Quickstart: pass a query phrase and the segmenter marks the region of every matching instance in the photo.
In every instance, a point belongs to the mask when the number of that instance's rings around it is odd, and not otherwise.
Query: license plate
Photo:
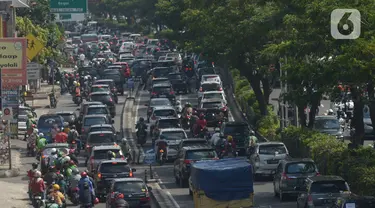
[[[278,160],[268,160],[267,163],[270,164],[276,164],[280,161]]]

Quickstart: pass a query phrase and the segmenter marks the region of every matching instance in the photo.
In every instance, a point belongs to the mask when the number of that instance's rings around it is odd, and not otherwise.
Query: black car
[[[59,111],[61,112],[56,112],[56,114],[61,116],[62,118],[63,116],[64,122],[70,123],[68,124],[71,125],[75,124],[78,118],[75,112],[71,111]]]
[[[199,68],[196,70],[198,79],[199,79],[199,81],[201,81],[200,78],[201,80],[202,75],[209,74],[217,74],[217,73],[214,67],[206,67],[202,68]]]
[[[171,85],[167,84],[154,84],[151,90],[151,98],[167,98],[173,103],[171,104],[175,104],[176,100],[176,98],[174,90]]]
[[[152,72],[152,76],[153,78],[168,77],[169,74],[173,72],[173,69],[169,67],[155,67],[157,68],[153,68],[151,72]]]
[[[95,92],[90,94],[89,99],[91,101],[96,101],[101,102],[106,105],[107,105],[108,108],[112,117],[115,117],[116,113],[116,111],[115,100],[111,93],[107,92]]]
[[[185,75],[181,73],[170,73],[168,76],[168,78],[170,81],[174,90],[178,93],[179,92],[184,92],[186,95],[189,91],[189,87],[187,81],[187,79]]]
[[[114,81],[117,91],[122,95],[124,95],[124,87],[123,87],[125,82],[125,78],[123,74],[123,73],[120,72],[120,69],[116,68],[111,68],[113,69],[106,69],[101,73],[101,77],[104,79],[111,79]]]
[[[243,122],[230,121],[228,122],[223,122],[221,127],[220,134],[221,137],[227,138],[228,135],[231,135],[236,143],[236,148],[241,152],[238,154],[242,155],[245,154],[246,150],[245,144],[250,132],[250,129],[247,123]]]
[[[107,197],[106,206],[109,207],[114,207],[116,194],[122,193],[124,196],[125,201],[128,202],[130,208],[151,208],[151,203],[150,194],[149,192],[153,189],[147,186],[142,179],[138,178],[117,178],[112,181],[109,187],[109,193]]]
[[[126,160],[118,159],[114,159],[116,160],[104,160],[99,163],[96,170],[92,171],[94,172],[94,179],[96,187],[96,192],[95,190],[96,196],[97,196],[101,199],[104,199],[107,195],[109,187],[110,187],[111,181],[117,178],[126,178],[133,177],[133,173],[136,172],[136,169],[131,168],[128,164]]]

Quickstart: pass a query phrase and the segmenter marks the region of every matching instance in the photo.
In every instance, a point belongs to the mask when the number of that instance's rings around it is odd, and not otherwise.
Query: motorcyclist
[[[56,185],[57,183],[60,187],[60,191],[64,194],[66,193],[67,189],[67,184],[65,180],[63,175],[62,174],[58,174],[57,177]]]
[[[196,124],[194,130],[194,135],[198,135],[200,130],[204,129],[205,127],[206,129],[207,123],[207,122],[205,118],[205,116],[202,112],[199,116],[199,118],[196,122]]]
[[[57,154],[57,159],[55,161],[54,167],[55,166],[57,170],[61,170],[63,163],[64,158],[62,152],[59,151]]]
[[[231,135],[228,135],[227,138],[225,146],[226,154],[227,152],[228,156],[231,156],[236,157],[236,144]]]
[[[64,132],[60,130],[62,129],[58,129],[58,132],[55,138],[55,143],[66,143],[67,141],[68,135]]]
[[[166,140],[166,137],[164,135],[160,135],[159,139],[155,141],[156,143],[156,145],[154,145],[158,148],[156,148],[157,158],[159,158],[160,151],[163,150],[164,156],[165,158],[167,155],[167,150],[168,144]]]
[[[107,153],[107,159],[110,160],[115,160],[116,158],[116,154],[112,151],[109,150]]]
[[[51,153],[48,157],[48,165],[50,166],[54,166],[55,164],[56,159],[57,161],[58,156],[57,154],[58,152],[56,148],[52,148]]]
[[[65,169],[65,174],[66,178],[70,178],[72,175],[73,169],[77,169],[77,167],[73,160],[70,160],[68,163],[68,164]]]
[[[59,130],[59,128],[57,124],[54,124],[50,131],[51,133],[52,140],[53,142]]]
[[[43,178],[41,178],[42,175],[40,171],[35,171],[34,176],[31,183],[31,191],[33,196],[37,195],[41,195],[43,197],[44,192],[46,188],[45,185]]]
[[[76,98],[81,97],[81,92],[80,83],[78,82],[76,83],[75,92],[75,99],[78,99]]]
[[[249,134],[248,141],[247,140],[248,154],[249,156],[253,154],[255,150],[255,144],[256,144],[258,140],[256,136],[255,137],[255,133],[252,129]]]
[[[52,190],[49,194],[49,197],[50,195],[52,199],[53,198],[55,203],[59,205],[59,207],[63,207],[63,205],[65,202],[65,198],[64,194],[60,192],[60,186],[57,184],[53,184],[52,186]]]
[[[183,116],[185,117],[191,115],[193,113],[193,109],[191,103],[187,102],[188,103],[185,103],[183,110],[182,108]]]
[[[31,146],[36,144],[36,142],[38,134],[38,129],[34,129],[32,134],[27,138],[27,149],[31,148]]]
[[[71,177],[69,179],[69,185],[70,189],[74,189],[74,188],[78,187],[78,184],[81,178],[81,176],[78,169],[73,169]]]
[[[50,166],[48,169],[48,171],[44,176],[43,178],[46,183],[47,186],[49,186],[56,182],[57,180],[57,176],[58,176],[56,172],[56,170],[54,166]]]
[[[86,172],[82,172],[81,174],[81,178],[78,184],[79,192],[79,198],[82,205],[92,205],[94,204],[95,194],[93,185]]]
[[[43,133],[39,133],[39,138],[37,143],[37,147],[38,151],[39,151],[43,150],[46,145],[47,145],[47,141],[46,138],[45,138]]]
[[[135,128],[137,129],[137,130],[136,134],[138,138],[139,136],[140,131],[145,131],[142,133],[147,133],[145,132],[147,128],[147,127],[145,123],[144,122],[144,118],[142,117],[140,117],[138,123],[137,123]]]
[[[73,160],[75,164],[78,164],[78,160],[75,154],[75,150],[74,149],[70,149],[69,152],[68,156],[72,159],[70,160]]]
[[[111,208],[129,208],[129,204],[124,200],[124,195],[122,193],[118,193],[120,194],[117,194],[113,200],[113,202],[111,204]]]
[[[32,179],[33,179],[36,172],[37,170],[38,172],[38,163],[34,163],[33,162],[32,167],[27,173],[28,179],[29,177],[28,190],[29,197],[30,201],[32,199],[31,186]]]

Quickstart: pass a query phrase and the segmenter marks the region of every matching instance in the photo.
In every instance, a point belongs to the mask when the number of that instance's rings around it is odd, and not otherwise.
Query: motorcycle
[[[194,137],[197,138],[205,138],[208,132],[208,131],[207,127],[203,127],[203,128],[200,126],[198,126],[196,127],[200,129],[199,130],[197,134],[194,134]]]
[[[74,153],[77,157],[80,153],[80,148],[78,148],[78,145],[76,140],[73,140],[71,144],[69,144],[69,148],[70,150],[74,150]]]
[[[78,107],[82,102],[82,97],[80,96],[76,96],[72,98],[74,99],[73,100],[75,104],[77,104]]]
[[[57,101],[55,97],[54,96],[50,96],[50,107],[52,108],[56,108],[57,104]]]
[[[79,191],[78,187],[74,187],[76,188],[71,188],[68,196],[70,201],[76,206],[79,205],[79,196],[78,191]]]
[[[41,194],[37,194],[39,195],[34,195],[32,199],[32,203],[34,208],[39,208],[43,207],[43,203],[44,205]]]

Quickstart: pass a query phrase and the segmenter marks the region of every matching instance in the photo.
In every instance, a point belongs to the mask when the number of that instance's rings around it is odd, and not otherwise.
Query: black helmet
[[[33,169],[37,169],[38,167],[38,163],[33,163],[32,166]]]
[[[144,122],[144,118],[142,117],[140,117],[139,120],[140,122]]]

